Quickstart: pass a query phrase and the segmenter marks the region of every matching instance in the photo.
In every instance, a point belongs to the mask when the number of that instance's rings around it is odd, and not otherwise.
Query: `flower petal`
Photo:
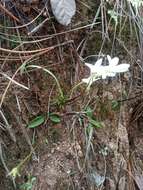
[[[103,58],[101,58],[95,62],[94,66],[96,67],[100,67],[102,63]]]
[[[101,66],[103,58],[102,60],[102,58],[98,60],[97,60],[94,65],[89,63],[85,63],[86,66],[89,67],[91,73],[93,73],[97,71],[97,68],[98,70]]]
[[[111,61],[111,56],[109,55],[107,55],[108,62],[110,63]]]
[[[119,62],[119,58],[117,57],[115,57],[111,59],[112,58],[108,55],[107,54],[107,58],[110,66],[116,66]]]
[[[114,66],[118,65],[119,61],[119,58],[117,57],[115,57],[111,60],[110,65],[110,66]]]
[[[117,73],[127,72],[129,69],[130,65],[128,64],[122,64],[112,67],[112,72]]]
[[[116,75],[116,73],[108,73],[108,77],[115,77]]]
[[[86,66],[89,67],[90,71],[92,72],[94,70],[95,66],[94,65],[89,63],[85,63]]]
[[[102,75],[102,79],[106,79],[108,75],[109,74],[103,73]]]

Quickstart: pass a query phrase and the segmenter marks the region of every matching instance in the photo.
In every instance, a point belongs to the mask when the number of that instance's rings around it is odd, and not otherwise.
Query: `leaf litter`
[[[125,91],[129,83],[129,76],[121,76],[122,86],[116,77],[114,81],[106,80],[103,82],[99,81],[91,87],[90,95],[84,98],[84,92],[82,88],[76,91],[78,99],[74,97],[66,102],[59,109],[55,104],[55,98],[59,95],[52,78],[41,71],[34,69],[23,73],[23,75],[17,74],[15,80],[20,84],[24,84],[30,88],[30,93],[13,84],[7,92],[5,101],[2,106],[2,110],[5,115],[11,128],[7,129],[8,128],[1,115],[1,125],[0,136],[2,144],[4,162],[9,170],[13,168],[29,154],[31,143],[36,150],[39,163],[32,159],[26,164],[21,172],[21,176],[16,179],[16,183],[20,185],[27,181],[29,174],[35,181],[33,190],[39,189],[46,190],[66,189],[70,188],[75,189],[116,189],[123,190],[142,189],[143,184],[142,173],[143,164],[142,163],[143,154],[142,145],[142,115],[140,113],[142,109],[142,102],[140,99],[131,105],[132,101],[124,101],[130,98],[121,92]],[[60,25],[55,24],[52,17],[48,18],[45,4],[41,1],[31,1],[30,3],[27,1],[15,3],[15,1],[5,1],[6,8],[11,14],[5,12],[2,17],[6,14],[7,21],[11,26],[7,25],[7,33],[11,35],[15,35],[15,28],[20,26],[12,24],[12,20],[18,18],[21,23],[21,26],[26,25],[24,31],[19,30],[22,35],[16,38],[12,36],[15,40],[28,42],[31,38],[39,40],[41,35],[54,34],[54,40],[50,39],[41,43],[39,41],[31,45],[28,43],[24,44],[24,54],[41,46],[41,48],[49,47],[66,40],[74,40],[76,45],[82,44],[83,36],[90,31],[83,29],[70,34],[64,33],[65,29]],[[41,66],[48,67],[54,74],[58,74],[64,92],[68,93],[73,83],[74,79],[81,79],[85,77],[83,73],[83,65],[78,56],[73,44],[69,44],[64,47],[59,46],[49,53],[46,53],[33,58],[32,62]],[[72,23],[77,25],[78,18],[82,24],[84,17],[88,18],[87,14],[91,14],[89,17],[93,16],[86,5],[87,11],[84,16],[80,14],[78,2],[76,11],[74,0],[65,2],[71,4],[73,2],[70,12],[66,9],[66,16],[59,17],[60,11],[63,7],[59,7],[53,13],[58,21],[65,26]],[[19,68],[20,62],[17,60],[22,60],[27,54],[23,56],[5,55],[2,53],[4,60],[7,56],[6,62],[2,63],[2,68],[6,75],[12,78],[15,72]],[[0,175],[2,182],[2,188],[5,190],[14,189],[11,180],[7,178],[3,166]],[[3,48],[14,48],[18,43],[11,44],[6,36],[2,36],[5,41],[1,44]],[[88,120],[82,108],[83,105],[88,105],[92,108],[88,114],[91,118]],[[1,97],[7,85],[7,80],[1,77]],[[55,113],[48,122],[44,117],[37,118],[37,116],[42,116],[43,113]],[[48,19],[34,33],[30,33],[43,19]],[[90,43],[85,52],[90,52],[95,51]],[[42,18],[38,17],[38,21],[29,22],[38,14],[42,15]],[[135,94],[134,85],[130,93],[131,99]],[[32,118],[36,118],[31,127],[27,128]],[[20,126],[26,127],[25,136],[20,127]],[[97,127],[87,129],[90,123]],[[12,141],[11,134],[14,134],[16,140]],[[80,76],[74,76],[74,71],[78,72]],[[139,75],[140,71],[136,71],[135,78]],[[18,61],[8,62],[10,60],[14,58]],[[44,15],[41,11],[44,4]],[[84,4],[89,2],[82,2],[82,6],[85,8]],[[95,36],[97,44],[97,32]],[[58,35],[57,32],[65,34]],[[91,141],[89,143],[89,133]],[[75,20],[72,18],[75,14]],[[82,109],[81,113],[77,112]],[[90,102],[86,102],[87,98]],[[136,57],[136,52],[133,56]],[[7,133],[8,129],[11,132]],[[91,110],[93,115],[91,117]],[[53,9],[56,8],[55,4]],[[30,34],[27,38],[28,33]]]

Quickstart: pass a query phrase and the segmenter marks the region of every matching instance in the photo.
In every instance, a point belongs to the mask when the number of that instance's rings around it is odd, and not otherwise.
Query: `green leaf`
[[[54,123],[60,123],[61,121],[60,117],[59,116],[59,115],[52,113],[49,114],[49,119]]]
[[[96,127],[97,128],[101,128],[102,126],[101,122],[95,120],[90,118],[87,119],[89,119],[89,123]]]
[[[94,117],[93,116],[93,110],[89,107],[87,107],[86,111],[86,115],[90,118]]]
[[[30,122],[28,125],[28,128],[35,128],[42,124],[42,122],[43,124],[45,120],[45,116],[43,115],[39,115],[41,116],[38,116],[31,121]]]
[[[21,185],[20,184],[20,189],[23,190],[32,190],[33,186],[36,181],[36,177],[32,177],[28,179],[28,181]],[[28,177],[29,177],[29,176],[28,175]]]
[[[90,123],[89,123],[86,129],[87,136],[88,135],[89,135],[91,130],[93,127],[94,126]]]
[[[112,110],[116,111],[120,109],[120,103],[118,101],[114,100],[113,100],[111,104],[112,104]]]
[[[23,63],[21,66],[20,71],[21,76],[26,70],[26,63]]]

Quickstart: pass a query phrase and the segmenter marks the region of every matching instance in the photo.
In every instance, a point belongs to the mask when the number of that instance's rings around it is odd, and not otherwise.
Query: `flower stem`
[[[30,65],[26,67],[31,68],[35,68],[44,70],[46,72],[53,77],[58,87],[61,97],[65,97],[64,96],[62,89],[58,80],[54,74],[50,71],[49,70],[44,68],[40,66],[34,65]]]

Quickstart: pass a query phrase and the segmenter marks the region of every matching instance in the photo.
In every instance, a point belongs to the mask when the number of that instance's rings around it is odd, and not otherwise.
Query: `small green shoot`
[[[45,144],[49,144],[48,138],[45,139]]]
[[[10,46],[12,49],[16,48],[19,44],[20,43],[16,41],[19,41],[19,37],[17,36],[11,36],[10,41]]]
[[[41,16],[39,16],[36,21],[37,25],[38,25],[44,21],[44,18]]]
[[[56,98],[55,103],[58,107],[63,108],[67,100],[67,98],[68,97],[64,96],[64,93],[62,96],[60,95]]]
[[[89,107],[87,107],[86,111],[86,115],[90,118],[94,117],[93,116],[93,110]]]
[[[102,126],[101,122],[97,121],[94,119],[88,118],[89,122],[92,126],[97,128],[101,128]]]
[[[19,176],[20,176],[20,169],[19,165],[15,167],[9,172],[9,174],[8,175],[12,177],[14,179]]]
[[[114,99],[111,103],[112,109],[114,111],[118,111],[120,108],[120,102],[119,102],[115,100]]]
[[[89,107],[87,107],[85,112],[89,122],[90,127],[93,126],[91,127],[101,128],[102,126],[101,122],[97,121],[95,117],[94,116],[93,110]]]
[[[31,157],[33,152],[29,152],[31,153],[29,154],[15,167],[9,172],[8,176],[10,176],[14,179],[19,176],[20,176],[20,173],[25,164]]]
[[[21,190],[32,190],[33,187],[35,182],[36,182],[36,177],[29,175],[28,174],[28,179],[26,183],[22,184],[20,187]]]

